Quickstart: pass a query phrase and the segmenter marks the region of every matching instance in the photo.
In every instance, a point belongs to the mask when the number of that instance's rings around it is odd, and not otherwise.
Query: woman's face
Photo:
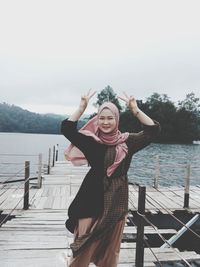
[[[100,130],[104,133],[110,133],[115,129],[116,125],[116,120],[114,115],[108,108],[104,108],[106,109],[103,109],[99,115],[98,122],[98,126]]]

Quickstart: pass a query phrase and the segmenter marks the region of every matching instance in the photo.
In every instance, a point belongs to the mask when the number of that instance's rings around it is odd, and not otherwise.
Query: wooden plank
[[[165,234],[174,234],[178,232],[174,229],[156,229],[156,231],[153,227],[149,226],[145,226],[144,229],[145,234],[158,234],[156,233]],[[128,226],[126,227],[125,225],[124,229],[124,233],[129,233],[136,234],[137,232],[137,227],[132,226]]]

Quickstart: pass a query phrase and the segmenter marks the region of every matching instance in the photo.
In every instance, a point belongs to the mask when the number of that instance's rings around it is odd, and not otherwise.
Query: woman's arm
[[[78,108],[69,118],[62,121],[61,126],[61,133],[75,146],[80,150],[81,150],[89,162],[92,164],[94,157],[95,153],[97,150],[97,146],[99,145],[92,137],[84,135],[77,130],[77,122],[78,120],[85,110],[91,97],[93,96],[95,92],[94,93],[90,93],[91,89],[87,94],[81,97],[81,100]]]
[[[138,151],[142,149],[151,143],[158,135],[161,129],[160,126],[159,122],[153,120],[142,111],[138,108],[137,103],[134,97],[132,96],[127,96],[124,92],[125,97],[118,97],[121,99],[126,102],[127,105],[132,112],[134,116],[138,118],[140,121],[143,127],[143,131],[142,131],[138,133],[130,133],[127,142],[129,148],[130,154],[136,153]]]
[[[142,111],[137,107],[136,109],[131,109],[132,112],[134,116],[136,116],[142,124],[147,125],[149,125],[150,126],[155,124],[153,120]]]
[[[79,119],[82,115],[87,107],[89,101],[96,92],[91,92],[91,89],[90,89],[87,94],[82,96],[81,99],[78,109],[70,116],[68,120],[73,121],[78,121]]]
[[[139,119],[142,124],[147,125],[153,125],[155,124],[153,120],[142,111],[138,108],[137,104],[136,99],[132,96],[129,97],[126,93],[124,93],[125,97],[118,97],[121,99],[126,102],[126,103],[130,110],[133,114],[135,116]]]

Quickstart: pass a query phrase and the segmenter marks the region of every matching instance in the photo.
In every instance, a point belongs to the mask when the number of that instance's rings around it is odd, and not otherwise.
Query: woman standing
[[[70,245],[73,255],[70,260],[69,267],[87,267],[92,262],[99,267],[116,267],[118,262],[121,240],[128,210],[128,181],[127,174],[133,154],[148,145],[157,135],[160,129],[159,123],[154,121],[138,108],[137,103],[134,97],[125,96],[120,98],[125,101],[127,105],[132,112],[140,121],[143,125],[144,130],[138,133],[121,133],[118,128],[119,122],[119,112],[116,106],[110,102],[106,102],[99,107],[98,114],[93,118],[82,128],[78,132],[77,127],[77,122],[85,110],[91,97],[96,93],[90,90],[87,94],[81,97],[80,105],[76,111],[67,119],[62,122],[61,132],[71,143],[65,154],[66,158],[71,161],[75,165],[89,164],[91,168],[85,177],[76,196],[72,202],[68,210],[68,218],[66,222],[66,227],[70,232],[74,233],[74,242]]]

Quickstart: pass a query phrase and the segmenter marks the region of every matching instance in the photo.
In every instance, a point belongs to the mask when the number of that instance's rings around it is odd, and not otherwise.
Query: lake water
[[[186,174],[186,165],[190,164],[191,168],[190,179],[191,179],[190,184],[194,185],[196,184],[200,184],[200,145],[190,145],[168,144],[156,144],[152,143],[147,147],[134,155],[129,172],[129,177],[130,181],[140,183],[147,185],[153,185],[154,176],[157,175],[156,167],[159,163],[160,172],[159,173],[159,184],[164,186],[175,185],[183,185]],[[43,159],[43,163],[47,165],[48,159],[48,154],[49,148],[53,149],[53,146],[58,144],[59,151],[58,160],[64,160],[64,150],[69,143],[65,137],[61,135],[31,134],[14,133],[0,133],[0,177],[1,181],[7,179],[17,173],[17,176],[24,176],[24,161],[29,160],[31,164],[31,177],[37,176],[36,175],[38,160],[38,154],[42,152]]]

